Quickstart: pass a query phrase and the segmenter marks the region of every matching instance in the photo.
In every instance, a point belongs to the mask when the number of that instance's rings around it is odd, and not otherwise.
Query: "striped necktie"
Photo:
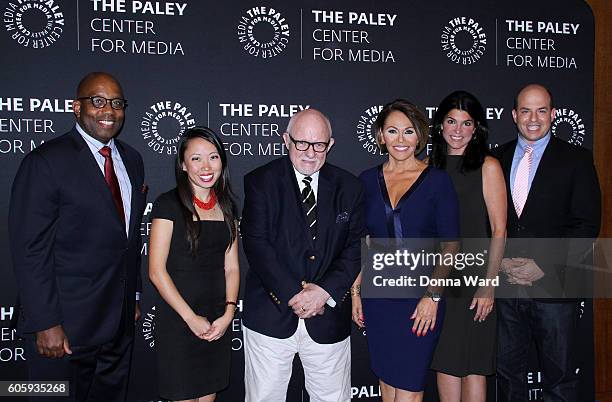
[[[316,238],[316,232],[317,210],[316,199],[313,190],[311,186],[312,177],[306,176],[302,181],[305,186],[301,193],[302,199],[302,203],[306,216],[306,221],[310,231],[313,240],[317,239]]]
[[[529,179],[533,158],[533,147],[528,145],[525,148],[524,154],[519,163],[517,169],[513,185],[512,194],[513,203],[518,217],[520,218],[529,193]]]

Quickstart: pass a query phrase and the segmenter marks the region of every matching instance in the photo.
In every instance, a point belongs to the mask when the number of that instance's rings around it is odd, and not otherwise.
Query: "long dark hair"
[[[225,223],[231,235],[231,239],[230,246],[237,236],[236,229],[236,221],[237,213],[234,201],[234,195],[231,189],[229,171],[227,164],[227,157],[223,147],[219,138],[212,130],[207,127],[194,127],[185,132],[181,141],[176,159],[175,168],[175,173],[179,198],[186,227],[186,238],[191,253],[195,255],[198,248],[200,231],[199,218],[193,202],[193,190],[187,174],[183,169],[183,163],[185,159],[185,153],[190,141],[197,138],[203,139],[214,145],[220,157],[222,165],[221,175],[213,187],[218,203],[223,214]],[[192,219],[195,216],[197,220]]]
[[[435,167],[443,169],[446,167],[446,160],[448,153],[448,147],[443,135],[443,122],[448,113],[453,109],[457,109],[468,113],[474,121],[475,127],[474,133],[465,150],[460,169],[463,172],[471,171],[480,168],[489,152],[487,141],[488,135],[488,126],[484,109],[476,97],[470,93],[465,91],[455,91],[443,99],[438,108],[434,116],[432,123],[432,150],[429,160],[429,164]]]

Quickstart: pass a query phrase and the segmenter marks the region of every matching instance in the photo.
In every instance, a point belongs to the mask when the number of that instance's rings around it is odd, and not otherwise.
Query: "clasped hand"
[[[210,342],[215,341],[222,337],[226,331],[231,321],[231,317],[228,316],[228,314],[224,314],[213,322],[211,324],[206,317],[195,315],[186,322],[193,333],[193,334],[199,338]]]
[[[323,315],[325,310],[325,305],[330,296],[329,293],[319,286],[312,283],[307,283],[303,286],[303,290],[291,298],[288,303],[289,307],[291,307],[296,315],[302,319],[314,317],[316,315]]]
[[[508,275],[507,279],[508,283],[513,284],[531,286],[533,282],[537,281],[543,277],[544,273],[533,259],[527,258],[504,258],[502,260],[501,269]]]

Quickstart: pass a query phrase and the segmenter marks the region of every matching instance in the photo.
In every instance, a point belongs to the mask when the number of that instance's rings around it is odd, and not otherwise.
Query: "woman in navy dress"
[[[411,103],[400,99],[386,105],[379,114],[374,126],[379,146],[383,152],[388,152],[390,158],[383,164],[365,171],[360,176],[366,190],[366,209],[367,225],[370,238],[424,238],[455,239],[459,237],[458,206],[457,197],[450,178],[446,172],[429,166],[415,157],[425,148],[428,136],[428,122],[424,115]],[[421,401],[431,360],[439,335],[444,312],[444,303],[437,294],[428,289],[421,298],[383,299],[359,298],[361,274],[352,287],[353,319],[360,327],[367,324],[367,337],[372,370],[379,379],[384,402]]]

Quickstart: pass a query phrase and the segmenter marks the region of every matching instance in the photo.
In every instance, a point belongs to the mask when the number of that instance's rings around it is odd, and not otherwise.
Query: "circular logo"
[[[65,20],[62,12],[59,6],[52,0],[41,1],[39,0],[19,0],[14,2],[9,2],[4,11],[3,16],[3,20],[5,28],[13,40],[25,47],[38,49],[48,47],[52,45],[60,38],[65,26]]]
[[[280,12],[272,8],[258,6],[247,10],[238,23],[237,30],[239,42],[243,45],[243,49],[252,56],[267,59],[278,55],[284,51],[288,44],[290,35],[289,25],[285,21]]]
[[[179,102],[168,100],[162,100],[150,106],[141,119],[140,128],[141,134],[144,140],[147,141],[147,146],[155,152],[159,154],[174,155],[178,152],[178,144],[185,130],[195,126],[195,121],[191,113],[188,108]]]
[[[585,127],[582,119],[574,110],[566,108],[560,108],[556,110],[555,118],[551,125],[551,130],[552,134],[566,140],[571,144],[575,145],[582,146],[585,136]]]
[[[380,150],[376,141],[376,133],[373,132],[373,125],[378,115],[384,106],[381,105],[375,105],[364,110],[359,119],[356,125],[356,133],[358,141],[360,142],[363,149],[374,155],[384,155]]]
[[[447,57],[453,62],[457,64],[466,65],[473,64],[482,58],[486,49],[487,39],[484,30],[477,21],[468,17],[457,17],[452,19],[443,28],[440,40],[442,49]]]
[[[141,325],[143,337],[145,341],[150,348],[154,348],[155,344],[154,332],[155,328],[156,306],[152,306],[150,310],[146,313],[147,314],[143,313],[141,319],[142,323]]]

